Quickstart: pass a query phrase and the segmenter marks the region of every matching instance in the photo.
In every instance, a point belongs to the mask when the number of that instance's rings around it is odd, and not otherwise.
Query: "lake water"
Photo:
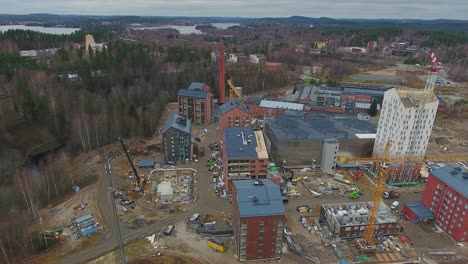
[[[195,29],[196,25],[190,26],[169,25],[163,25],[165,26],[148,27],[144,27],[134,28],[132,29],[139,30],[150,30],[167,29],[169,28],[178,30],[180,34],[193,34],[191,33],[198,34],[202,34],[201,30]],[[234,26],[238,26],[241,24],[237,23],[212,23],[211,25],[220,29],[226,29],[229,27]]]
[[[16,25],[0,25],[0,31],[6,31],[12,29],[30,30],[44,33],[60,35],[61,34],[70,34],[80,29],[78,28],[71,28],[51,27],[34,26]]]

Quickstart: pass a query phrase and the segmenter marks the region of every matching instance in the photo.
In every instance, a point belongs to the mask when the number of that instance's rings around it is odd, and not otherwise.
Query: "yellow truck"
[[[207,243],[208,246],[216,250],[217,251],[222,252],[224,253],[226,249],[227,248],[214,242],[209,240]]]

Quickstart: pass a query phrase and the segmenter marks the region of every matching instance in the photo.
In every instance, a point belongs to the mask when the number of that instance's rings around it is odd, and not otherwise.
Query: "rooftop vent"
[[[462,171],[461,167],[457,167],[454,169],[460,172]]]
[[[256,180],[255,182],[254,180],[254,185],[257,186],[263,186],[264,185],[262,181],[260,180]]]
[[[253,202],[257,202],[257,197],[255,196],[248,196],[248,199],[252,200]]]
[[[457,175],[459,172],[459,171],[454,169],[454,170],[451,171],[452,176],[453,175]]]
[[[468,179],[468,172],[464,172],[463,175],[463,179]]]

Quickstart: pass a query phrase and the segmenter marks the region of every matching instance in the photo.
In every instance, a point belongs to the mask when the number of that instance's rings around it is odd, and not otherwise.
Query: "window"
[[[260,220],[260,226],[263,226],[264,224],[264,220]]]

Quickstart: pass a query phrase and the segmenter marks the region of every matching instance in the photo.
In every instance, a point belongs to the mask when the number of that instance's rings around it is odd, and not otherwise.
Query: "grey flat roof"
[[[228,160],[239,159],[245,158],[248,159],[255,159],[259,156],[256,151],[257,144],[255,134],[253,130],[249,127],[228,127],[224,129],[224,143],[226,147],[226,155]],[[244,136],[242,136],[242,131],[245,130]],[[250,144],[248,141],[250,138]]]
[[[341,88],[345,93],[357,93],[373,95],[378,96],[384,96],[385,91],[389,89],[390,88],[383,88],[381,89],[373,87],[351,86],[353,85],[342,85]]]
[[[259,105],[262,99],[263,101],[263,98],[261,97],[257,97],[253,96],[255,97],[249,97],[245,99],[244,103],[249,104],[255,104]]]
[[[208,93],[208,92],[201,90],[196,90],[180,89],[178,92],[178,96],[190,97],[197,98],[203,98],[203,99],[207,97]]]
[[[222,115],[236,108],[239,108],[247,113],[251,114],[250,110],[249,109],[246,105],[242,103],[237,100],[226,101],[223,105],[220,106],[220,115]]]
[[[237,195],[236,199],[238,204],[240,217],[253,217],[264,216],[285,215],[285,211],[279,187],[270,180],[268,179],[263,179],[259,181],[263,184],[256,185],[254,180],[234,180],[233,183],[237,191]]]
[[[279,140],[302,140],[306,139],[313,140],[320,140],[334,138],[340,139],[359,138],[354,134],[372,134],[376,133],[376,126],[370,122],[358,120],[355,116],[348,116],[332,117],[324,115],[320,116],[314,116],[308,115],[305,119],[303,116],[289,113],[287,113],[274,117],[266,117],[264,122],[268,125]]]
[[[462,169],[461,171],[457,171],[454,167],[450,166],[446,166],[434,170],[429,173],[432,175],[443,182],[458,193],[468,199],[468,179],[463,179],[464,172],[467,173]],[[458,173],[454,174],[456,172],[455,171]]]
[[[162,131],[162,133],[165,133],[168,129],[172,127],[176,129],[180,130],[189,134],[191,134],[191,120],[184,118],[177,114],[173,113],[166,121],[166,122]]]
[[[188,90],[203,90],[204,86],[208,86],[204,83],[198,82],[192,82],[188,88]]]

